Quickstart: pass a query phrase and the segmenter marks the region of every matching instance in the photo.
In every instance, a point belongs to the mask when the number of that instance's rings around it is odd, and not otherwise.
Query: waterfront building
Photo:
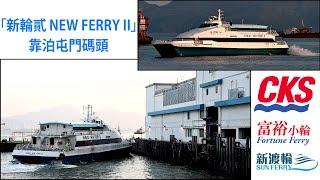
[[[250,136],[250,71],[196,71],[196,77],[179,83],[155,83],[151,84],[146,87],[146,117],[145,122],[146,138],[168,141],[175,140],[185,142],[193,141],[199,143],[210,143],[214,136],[219,135],[223,137],[234,137],[241,145],[245,144],[245,138]]]

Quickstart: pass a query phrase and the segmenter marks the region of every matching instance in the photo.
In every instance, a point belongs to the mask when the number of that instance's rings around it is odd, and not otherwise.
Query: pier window
[[[185,129],[186,137],[191,137],[192,135],[192,129]]]
[[[173,86],[171,86],[173,87],[164,91],[163,92],[163,105],[165,106],[170,105],[187,102],[195,100],[196,94],[196,82],[195,78],[192,79],[188,80],[177,84]]]
[[[199,117],[200,115],[200,119],[203,119],[204,117],[204,112],[205,114],[204,110],[200,110]]]
[[[251,135],[251,131],[250,128],[239,128],[239,139],[246,139],[248,136],[250,139]]]
[[[232,137],[236,138],[236,129],[222,129],[221,132],[221,134],[223,138],[228,137]]]
[[[204,129],[199,129],[199,137],[204,137]]]

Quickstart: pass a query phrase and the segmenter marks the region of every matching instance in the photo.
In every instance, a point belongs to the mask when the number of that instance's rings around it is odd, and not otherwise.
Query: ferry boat
[[[151,44],[151,43],[153,39],[150,35],[149,37],[147,30],[148,32],[149,21],[148,17],[145,16],[141,10],[139,10],[138,13],[138,22],[139,26],[138,39],[138,44],[140,45],[144,45]]]
[[[290,29],[287,29],[279,33],[280,36],[286,38],[320,38],[320,32],[312,32],[312,27],[308,27],[304,25],[304,22],[302,18],[301,23],[301,27],[294,27]]]
[[[118,132],[109,126],[104,124],[103,121],[92,113],[92,106],[88,105],[89,106],[83,109],[87,109],[87,115],[83,122],[71,122],[67,123],[63,122],[54,122],[40,123],[40,129],[35,132],[32,136],[30,144],[20,144],[16,146],[12,154],[13,158],[14,158],[22,163],[39,164],[46,163],[50,163],[55,160],[62,161],[63,164],[70,164],[94,161],[99,161],[109,159],[118,156],[128,155],[131,149],[131,145],[129,141],[123,140]]]
[[[251,24],[234,24],[230,22],[223,21],[223,13],[219,8],[217,16],[212,16],[199,27],[178,35],[175,39],[168,41],[154,41],[153,45],[162,57],[192,56],[208,56],[239,55],[260,55],[283,54],[287,54],[288,47],[287,43],[280,38],[278,33],[274,30],[268,29],[268,26]]]

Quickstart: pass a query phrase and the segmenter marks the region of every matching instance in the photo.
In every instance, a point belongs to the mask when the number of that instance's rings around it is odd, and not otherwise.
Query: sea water
[[[22,164],[12,159],[11,153],[1,153],[1,178],[28,179],[44,179],[61,178],[65,179],[74,178],[98,178],[123,179],[121,178],[130,179],[135,178],[142,179],[147,178],[166,179],[179,178],[186,179],[190,178],[197,179],[207,179],[211,178],[226,179],[224,176],[203,170],[197,169],[191,169],[186,166],[177,166],[166,163],[159,162],[148,158],[131,154],[128,157],[101,162],[93,162],[84,164],[68,165],[62,164],[61,162],[57,161],[49,165],[29,164]]]
[[[318,70],[320,66],[319,53],[319,49],[320,39],[300,39],[286,38],[284,39],[289,45],[288,55],[257,55],[235,56],[212,56],[188,57],[162,58],[160,55],[152,45],[145,45],[139,46],[139,52],[138,69],[141,70]],[[172,33],[167,34],[163,33],[155,33],[151,35],[154,40],[166,40],[174,38],[177,35]]]

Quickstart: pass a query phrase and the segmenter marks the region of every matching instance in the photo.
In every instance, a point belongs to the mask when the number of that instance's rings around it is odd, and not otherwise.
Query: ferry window
[[[64,126],[63,124],[63,128],[66,128],[65,124]]]
[[[41,131],[45,131],[46,130],[46,126],[41,125],[43,126],[41,126]]]
[[[198,28],[202,28],[209,27],[217,26],[219,24],[215,23],[203,23],[205,24],[201,24]]]
[[[186,137],[191,137],[192,135],[192,129],[185,129]]]
[[[215,87],[215,92],[218,93],[218,86]]]
[[[36,137],[32,137],[32,140],[33,144],[36,144]]]
[[[209,95],[209,89],[206,89],[206,95]]]
[[[49,125],[47,125],[47,128],[49,128]]]
[[[187,112],[187,119],[190,119],[190,112]]]
[[[54,145],[54,138],[50,138],[50,145]]]
[[[204,129],[199,129],[199,137],[204,137]]]

